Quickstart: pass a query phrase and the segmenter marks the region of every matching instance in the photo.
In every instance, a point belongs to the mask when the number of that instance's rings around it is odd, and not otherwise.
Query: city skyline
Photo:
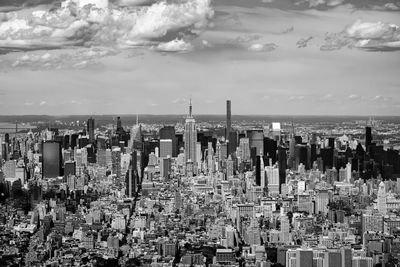
[[[210,267],[400,267],[400,0],[0,0],[0,266],[33,266]]]

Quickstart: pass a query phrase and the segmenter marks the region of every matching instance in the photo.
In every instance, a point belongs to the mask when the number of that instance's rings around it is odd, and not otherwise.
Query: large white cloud
[[[352,38],[359,39],[383,39],[387,40],[398,39],[400,35],[399,27],[394,24],[389,24],[381,22],[362,22],[360,19],[346,29],[347,36]]]
[[[37,10],[29,13],[28,10],[6,13],[1,16],[0,25],[0,46],[26,47],[30,45],[35,46],[44,46],[80,45],[91,46],[95,45],[108,46],[123,46],[133,44],[154,44],[154,39],[163,37],[170,32],[178,33],[180,29],[205,27],[209,18],[213,17],[213,11],[210,0],[183,0],[171,3],[163,0],[148,6],[129,8],[122,8],[105,0],[67,0],[61,3],[61,7],[55,10]],[[121,0],[127,4],[135,2],[138,0]]]
[[[363,22],[359,20],[350,26],[345,30],[346,36],[355,42],[354,46],[361,48],[375,50],[395,50],[400,49],[400,27],[394,24],[390,24],[381,22]]]
[[[400,27],[394,24],[379,22],[364,22],[359,20],[347,27],[341,33],[328,34],[325,38],[325,44],[321,46],[321,51],[327,51],[340,49],[343,47],[353,47],[373,51],[391,51],[400,50]]]
[[[176,39],[169,42],[164,43],[160,43],[156,48],[157,50],[165,52],[175,52],[188,51],[192,49],[193,48],[191,44],[179,39]]]
[[[157,38],[165,35],[168,31],[191,26],[199,27],[203,27],[207,24],[207,19],[212,15],[212,11],[210,7],[210,0],[196,0],[194,1],[188,1],[184,3],[176,4],[168,4],[165,2],[161,2],[153,5],[147,9],[145,11],[142,15],[138,16],[137,20],[130,34],[130,38]]]

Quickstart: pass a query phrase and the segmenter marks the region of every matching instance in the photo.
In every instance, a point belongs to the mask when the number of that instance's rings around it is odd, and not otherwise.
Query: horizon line
[[[167,114],[147,113],[139,114],[141,113],[122,113],[120,114],[61,114],[57,115],[41,114],[24,114],[20,115],[14,114],[10,114],[0,115],[0,117],[30,117],[37,116],[60,117],[85,116],[89,117],[104,116],[132,116],[136,117],[137,115],[142,116],[184,116],[188,115],[183,113],[182,114],[174,113]],[[271,117],[277,116],[278,117],[340,117],[367,117],[371,118],[384,117],[400,117],[400,115],[363,115],[351,114],[347,115],[339,114],[323,114],[319,115],[313,114],[295,114],[297,115],[291,114],[232,114],[231,117],[238,116],[251,116],[262,117],[266,116]],[[209,114],[205,113],[205,114],[200,113],[193,116],[226,116],[226,113],[213,114]]]

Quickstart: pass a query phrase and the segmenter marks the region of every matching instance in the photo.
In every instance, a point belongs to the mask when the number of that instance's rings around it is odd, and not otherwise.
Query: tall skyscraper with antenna
[[[185,158],[185,162],[191,161],[192,162],[195,167],[196,163],[196,152],[197,136],[197,132],[195,120],[192,115],[192,104],[190,99],[189,112],[189,113],[187,117],[186,116],[184,131],[184,138]]]

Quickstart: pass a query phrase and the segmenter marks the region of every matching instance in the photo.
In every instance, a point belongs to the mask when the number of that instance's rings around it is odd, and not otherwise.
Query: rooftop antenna
[[[137,112],[136,117],[136,125],[140,124],[139,123],[139,116]]]
[[[190,96],[190,100],[189,113],[189,117],[192,117],[192,103],[191,98]]]

